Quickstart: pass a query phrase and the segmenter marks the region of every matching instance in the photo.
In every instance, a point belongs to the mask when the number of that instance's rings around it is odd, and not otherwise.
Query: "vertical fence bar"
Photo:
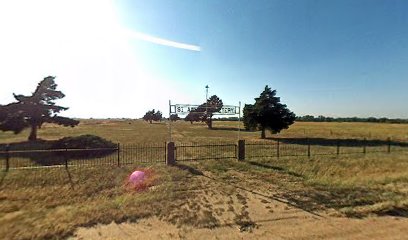
[[[117,146],[117,165],[119,168],[120,164],[120,143],[118,143]]]
[[[173,148],[175,149],[174,153],[175,159],[176,162],[178,158],[178,151],[180,151],[180,149],[176,146]],[[168,152],[167,153],[166,161],[167,163],[168,156]],[[168,148],[167,146],[167,152],[168,150]]]
[[[310,159],[311,155],[311,147],[309,139],[307,137],[307,144],[308,146],[307,151],[307,155]]]
[[[391,141],[390,137],[388,137],[387,142],[388,142],[387,151],[389,154],[391,151]]]
[[[364,138],[363,143],[363,154],[366,154],[366,138]]]
[[[237,158],[237,145],[235,145],[235,152],[234,150],[235,153],[234,158]]]
[[[6,147],[6,171],[10,170],[9,169],[9,164],[10,154],[9,152],[10,148],[9,144],[7,144]]]
[[[68,150],[69,149],[65,148],[65,154],[63,154],[65,163],[65,168],[68,169]]]
[[[337,144],[336,153],[338,156],[340,153],[340,142],[338,139],[336,143]]]
[[[280,141],[278,137],[277,142],[277,158],[280,158]]]

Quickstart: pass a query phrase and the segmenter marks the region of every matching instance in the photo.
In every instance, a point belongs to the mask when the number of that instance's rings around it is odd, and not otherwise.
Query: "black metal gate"
[[[191,161],[195,160],[216,159],[222,159],[237,158],[237,144],[233,143],[210,143],[212,144],[204,143],[176,143],[176,149],[175,153],[176,161]]]

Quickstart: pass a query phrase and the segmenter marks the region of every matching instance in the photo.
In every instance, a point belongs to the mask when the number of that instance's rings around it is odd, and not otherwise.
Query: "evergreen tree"
[[[17,101],[4,106],[0,106],[0,130],[5,131],[13,131],[16,135],[30,126],[31,130],[28,140],[33,141],[37,140],[37,130],[45,123],[52,123],[60,125],[73,127],[79,124],[79,121],[69,118],[58,116],[56,114],[69,108],[56,105],[54,101],[66,96],[60,91],[56,91],[57,85],[54,81],[55,77],[49,76],[41,80],[33,94],[29,96],[12,94]]]
[[[195,121],[199,121],[206,122],[206,123],[211,130],[212,128],[212,118],[214,114],[215,113],[220,111],[223,106],[223,102],[222,101],[218,96],[214,95],[207,100],[207,102],[202,104],[196,108],[196,109],[189,112],[189,113],[184,120],[189,121],[192,123]]]
[[[253,104],[245,104],[244,108],[243,109],[243,120],[244,126],[246,130],[256,130],[257,128],[257,123],[255,120],[256,118]]]
[[[261,138],[265,138],[265,130],[268,129],[274,134],[279,133],[283,129],[287,129],[290,125],[294,123],[296,115],[288,109],[286,105],[281,103],[279,97],[276,97],[276,90],[272,90],[267,85],[264,90],[257,99],[255,98],[255,105],[245,105],[243,112],[244,112],[244,119],[243,119],[246,129],[249,130],[257,128],[261,130]]]
[[[213,95],[207,100],[206,109],[206,114],[203,116],[205,117],[204,119],[210,129],[212,129],[212,118],[214,114],[215,113],[220,111],[223,106],[223,102],[220,98],[215,95]]]

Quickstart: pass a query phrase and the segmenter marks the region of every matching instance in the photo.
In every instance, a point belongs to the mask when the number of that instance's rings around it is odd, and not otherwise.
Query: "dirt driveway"
[[[222,178],[211,173],[203,171],[195,175],[191,182],[181,183],[187,186],[186,191],[194,192],[194,197],[187,199],[172,209],[171,214],[141,220],[136,223],[128,223],[100,225],[90,228],[79,228],[72,239],[368,239],[408,239],[408,219],[397,217],[369,217],[361,219],[351,218],[346,218],[333,209],[305,208],[286,199],[280,194],[283,190],[276,184],[266,182],[237,171],[228,171],[228,179]]]

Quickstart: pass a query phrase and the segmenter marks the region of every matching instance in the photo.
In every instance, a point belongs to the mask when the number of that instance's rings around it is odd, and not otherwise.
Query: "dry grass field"
[[[155,143],[168,141],[169,135],[168,122],[157,122],[152,124],[139,120],[81,120],[79,126],[72,128],[65,128],[54,125],[45,124],[39,131],[39,138],[50,140],[53,139],[58,139],[65,136],[74,136],[82,134],[94,134],[122,144],[143,143]],[[337,139],[338,138],[380,139],[384,140],[389,137],[393,140],[403,141],[408,142],[408,124],[402,124],[360,123],[329,123],[297,122],[288,129],[281,132],[277,137],[300,137]],[[204,123],[198,123],[190,124],[189,122],[179,121],[172,124],[173,140],[181,142],[194,142],[225,141],[227,140],[236,141],[238,136],[237,130],[238,126],[238,122],[224,122],[220,121],[214,122],[214,130],[209,131]],[[0,143],[4,143],[25,141],[30,131],[26,131],[18,135],[8,132],[0,132]],[[261,132],[252,132],[240,131],[240,137],[243,139],[259,139]],[[239,125],[243,130],[243,124]],[[267,137],[272,137],[272,135],[267,135]]]
[[[162,164],[152,165],[133,165],[118,167],[83,167],[12,170],[0,174],[0,239],[57,239],[71,237],[79,239],[147,239],[151,238],[174,239],[372,239],[404,239],[408,233],[408,152],[403,152],[319,156],[251,159],[241,162],[233,159],[184,162],[172,167],[167,167]],[[150,124],[137,120],[83,120],[77,128],[63,128],[46,124],[39,132],[39,137],[48,140],[83,134],[95,134],[116,142],[131,144],[167,141],[168,135],[167,122]],[[289,129],[279,134],[279,138],[314,138],[335,139],[362,138],[383,140],[389,137],[396,141],[408,142],[408,125],[399,124],[351,123],[296,123]],[[176,122],[173,126],[173,139],[178,142],[204,142],[237,141],[237,122],[215,122],[213,131],[206,129],[205,125]],[[139,167],[148,167],[153,169],[157,177],[155,185],[147,191],[137,193],[126,190],[123,185],[126,178],[131,171]],[[18,135],[0,132],[0,143],[25,142],[26,132]],[[261,133],[241,131],[242,139],[258,141]]]

